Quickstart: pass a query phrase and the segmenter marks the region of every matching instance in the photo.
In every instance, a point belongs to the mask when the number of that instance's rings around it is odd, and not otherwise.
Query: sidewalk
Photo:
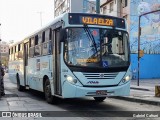
[[[160,86],[160,79],[142,79],[144,80],[140,80],[139,86],[137,86],[137,80],[131,80],[131,83],[130,96],[122,97],[115,97],[119,99],[126,100],[135,102],[146,103],[146,104],[159,105],[160,107],[160,97],[155,97],[155,86],[158,85]]]

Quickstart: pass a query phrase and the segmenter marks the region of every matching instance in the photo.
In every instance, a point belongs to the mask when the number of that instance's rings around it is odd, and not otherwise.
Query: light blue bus
[[[9,74],[10,80],[17,84],[18,91],[25,89],[32,89],[44,92],[47,103],[56,103],[57,97],[66,98],[93,97],[96,101],[101,102],[108,96],[126,96],[130,94],[130,81],[131,77],[130,64],[130,57],[129,36],[127,32],[125,19],[121,18],[97,14],[75,13],[66,13],[53,20],[53,22],[45,27],[30,35],[20,42],[10,46],[9,53]]]

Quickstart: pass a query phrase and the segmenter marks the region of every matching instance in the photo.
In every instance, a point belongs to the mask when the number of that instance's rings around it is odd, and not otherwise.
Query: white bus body
[[[98,101],[102,101],[108,96],[125,96],[130,94],[130,85],[131,73],[129,68],[130,64],[130,55],[128,35],[126,29],[125,20],[109,16],[90,14],[82,14],[66,13],[55,19],[51,24],[50,24],[27,37],[22,41],[11,46],[9,50],[9,74],[10,80],[17,84],[18,90],[22,90],[26,88],[29,88],[40,91],[45,93],[46,100],[50,103],[55,101],[56,97],[67,98],[90,97],[94,97]],[[122,21],[123,26],[119,25],[118,21]],[[110,23],[106,21],[110,19]],[[84,21],[84,24],[80,23]],[[109,53],[111,49],[112,53]]]

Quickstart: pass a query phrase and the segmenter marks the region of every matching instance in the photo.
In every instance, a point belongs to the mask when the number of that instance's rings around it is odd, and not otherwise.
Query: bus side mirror
[[[60,30],[59,41],[61,42],[65,42],[67,36],[66,29],[62,29]]]

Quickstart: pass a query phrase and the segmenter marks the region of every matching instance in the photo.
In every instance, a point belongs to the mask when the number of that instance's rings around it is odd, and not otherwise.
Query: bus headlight
[[[126,76],[125,79],[125,81],[129,81],[130,80],[130,76]]]
[[[73,78],[73,77],[69,75],[65,75],[64,77],[65,77],[67,81],[73,84],[76,84],[77,82],[77,80]]]
[[[124,80],[123,78],[123,83],[128,82],[131,78],[129,75],[127,76],[125,76]]]

